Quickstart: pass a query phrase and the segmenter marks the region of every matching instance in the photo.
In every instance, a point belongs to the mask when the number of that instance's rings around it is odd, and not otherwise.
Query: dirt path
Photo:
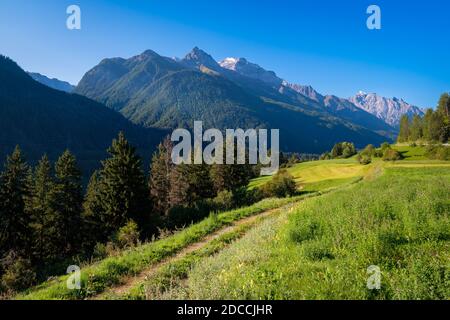
[[[258,219],[264,218],[282,210],[288,209],[297,203],[296,202],[279,208],[268,210],[258,214],[236,221],[230,225],[218,230],[211,234],[205,237],[200,241],[187,246],[176,254],[152,265],[138,274],[134,276],[125,277],[121,282],[121,283],[108,289],[104,292],[91,298],[91,299],[98,300],[104,299],[110,296],[120,296],[126,294],[137,284],[145,281],[154,275],[159,269],[167,264],[182,258],[191,253],[203,247],[212,241],[229,232],[231,232],[240,226],[253,223]]]

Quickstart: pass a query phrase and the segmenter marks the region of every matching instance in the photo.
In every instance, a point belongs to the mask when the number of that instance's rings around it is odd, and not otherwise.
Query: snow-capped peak
[[[284,80],[278,78],[275,72],[266,70],[260,66],[254,63],[249,62],[247,59],[243,58],[228,57],[218,63],[222,68],[237,72],[242,75],[250,78],[257,79],[278,89]]]
[[[408,116],[412,116],[416,114],[422,116],[424,113],[422,109],[406,102],[402,99],[394,98],[391,99],[380,96],[374,93],[368,94],[359,92],[357,95],[349,99],[353,103],[358,107],[370,113],[383,120],[391,126],[398,126],[402,115],[407,114]]]
[[[226,58],[220,62],[219,61],[219,65],[223,68],[235,71],[236,67],[236,65],[239,61],[241,59],[232,57],[228,57]]]

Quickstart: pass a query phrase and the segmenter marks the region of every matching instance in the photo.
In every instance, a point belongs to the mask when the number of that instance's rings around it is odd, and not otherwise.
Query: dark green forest
[[[258,168],[248,165],[174,165],[171,160],[172,142],[167,138],[161,143],[152,157],[149,170],[144,170],[143,160],[138,155],[135,149],[121,132],[106,152],[110,155],[101,162],[101,166],[91,177],[86,192],[83,191],[82,174],[74,155],[67,149],[53,164],[45,154],[35,167],[29,166],[19,146],[8,156],[0,176],[0,289],[7,292],[25,289],[50,275],[63,273],[68,262],[89,261],[99,256],[108,248],[125,248],[156,237],[164,230],[172,230],[200,220],[212,213],[248,205],[267,197],[281,197],[296,194],[296,187],[292,177],[284,171],[280,171],[273,183],[264,188],[248,190],[247,186],[251,178],[255,178]]]
[[[412,118],[405,116],[401,117],[400,130],[397,141],[401,143],[407,142],[425,141],[439,143],[447,143],[450,137],[450,97],[448,93],[443,93],[440,98],[436,110],[428,109],[423,117],[416,115]]]

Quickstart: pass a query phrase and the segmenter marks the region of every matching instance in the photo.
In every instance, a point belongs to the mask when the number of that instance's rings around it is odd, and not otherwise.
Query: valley
[[[449,212],[448,204],[450,163],[440,161],[420,160],[412,158],[394,163],[388,163],[378,160],[367,166],[356,164],[355,159],[309,162],[296,165],[288,169],[296,181],[301,195],[283,199],[268,199],[251,206],[210,217],[166,238],[127,250],[82,268],[83,290],[76,292],[65,289],[66,276],[42,284],[17,297],[21,299],[276,299],[414,299],[419,298],[448,299],[450,290],[448,283],[439,274],[448,272],[448,248]],[[382,289],[373,291],[365,289],[366,267],[377,264],[382,270]],[[252,181],[250,187],[261,186],[271,178],[265,177]],[[410,154],[420,153],[420,148],[398,147]],[[429,278],[423,278],[420,273],[426,265],[429,269]],[[409,283],[414,283],[414,288],[410,290]]]

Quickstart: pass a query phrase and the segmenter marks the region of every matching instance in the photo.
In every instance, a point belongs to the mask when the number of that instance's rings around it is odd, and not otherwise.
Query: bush
[[[7,254],[5,258],[1,260],[4,273],[1,278],[1,287],[7,290],[12,291],[20,291],[28,288],[33,285],[36,281],[36,274],[34,271],[30,260],[19,256],[13,251],[12,251]]]
[[[391,149],[391,145],[387,142],[385,142],[381,144],[380,148],[383,153],[384,153],[385,150],[390,149]]]
[[[354,144],[349,142],[341,142],[335,144],[331,152],[331,157],[335,159],[336,158],[349,158],[356,154],[356,149]]]
[[[442,145],[429,145],[426,149],[426,155],[429,159],[436,160],[450,160],[450,148]]]
[[[358,153],[357,160],[358,162],[363,165],[367,165],[371,163],[372,161],[372,159],[370,155],[360,153],[359,155]]]
[[[382,159],[384,161],[395,161],[403,159],[401,153],[396,150],[389,148],[384,151]]]
[[[320,160],[331,160],[332,158],[331,154],[328,152],[323,154],[322,154],[319,159]]]
[[[280,170],[272,179],[272,180],[265,184],[262,188],[263,194],[267,197],[276,197],[280,198],[290,196],[294,196],[297,192],[296,184],[294,179],[292,175],[285,170]]]
[[[234,206],[234,197],[232,192],[227,190],[223,190],[222,192],[221,190],[213,200],[214,208],[219,211],[224,211],[231,210]]]
[[[173,229],[185,226],[199,221],[205,218],[209,215],[211,211],[215,210],[214,205],[214,201],[210,199],[196,201],[192,206],[183,206],[183,205],[172,207],[164,218],[163,227],[169,229]]]
[[[132,220],[130,220],[125,226],[121,227],[117,233],[116,240],[118,247],[123,248],[127,248],[134,247],[139,243],[139,239],[140,235],[137,223]]]
[[[376,148],[371,144],[369,144],[362,150],[360,154],[362,155],[366,155],[367,156],[372,157],[376,156],[377,152]]]

